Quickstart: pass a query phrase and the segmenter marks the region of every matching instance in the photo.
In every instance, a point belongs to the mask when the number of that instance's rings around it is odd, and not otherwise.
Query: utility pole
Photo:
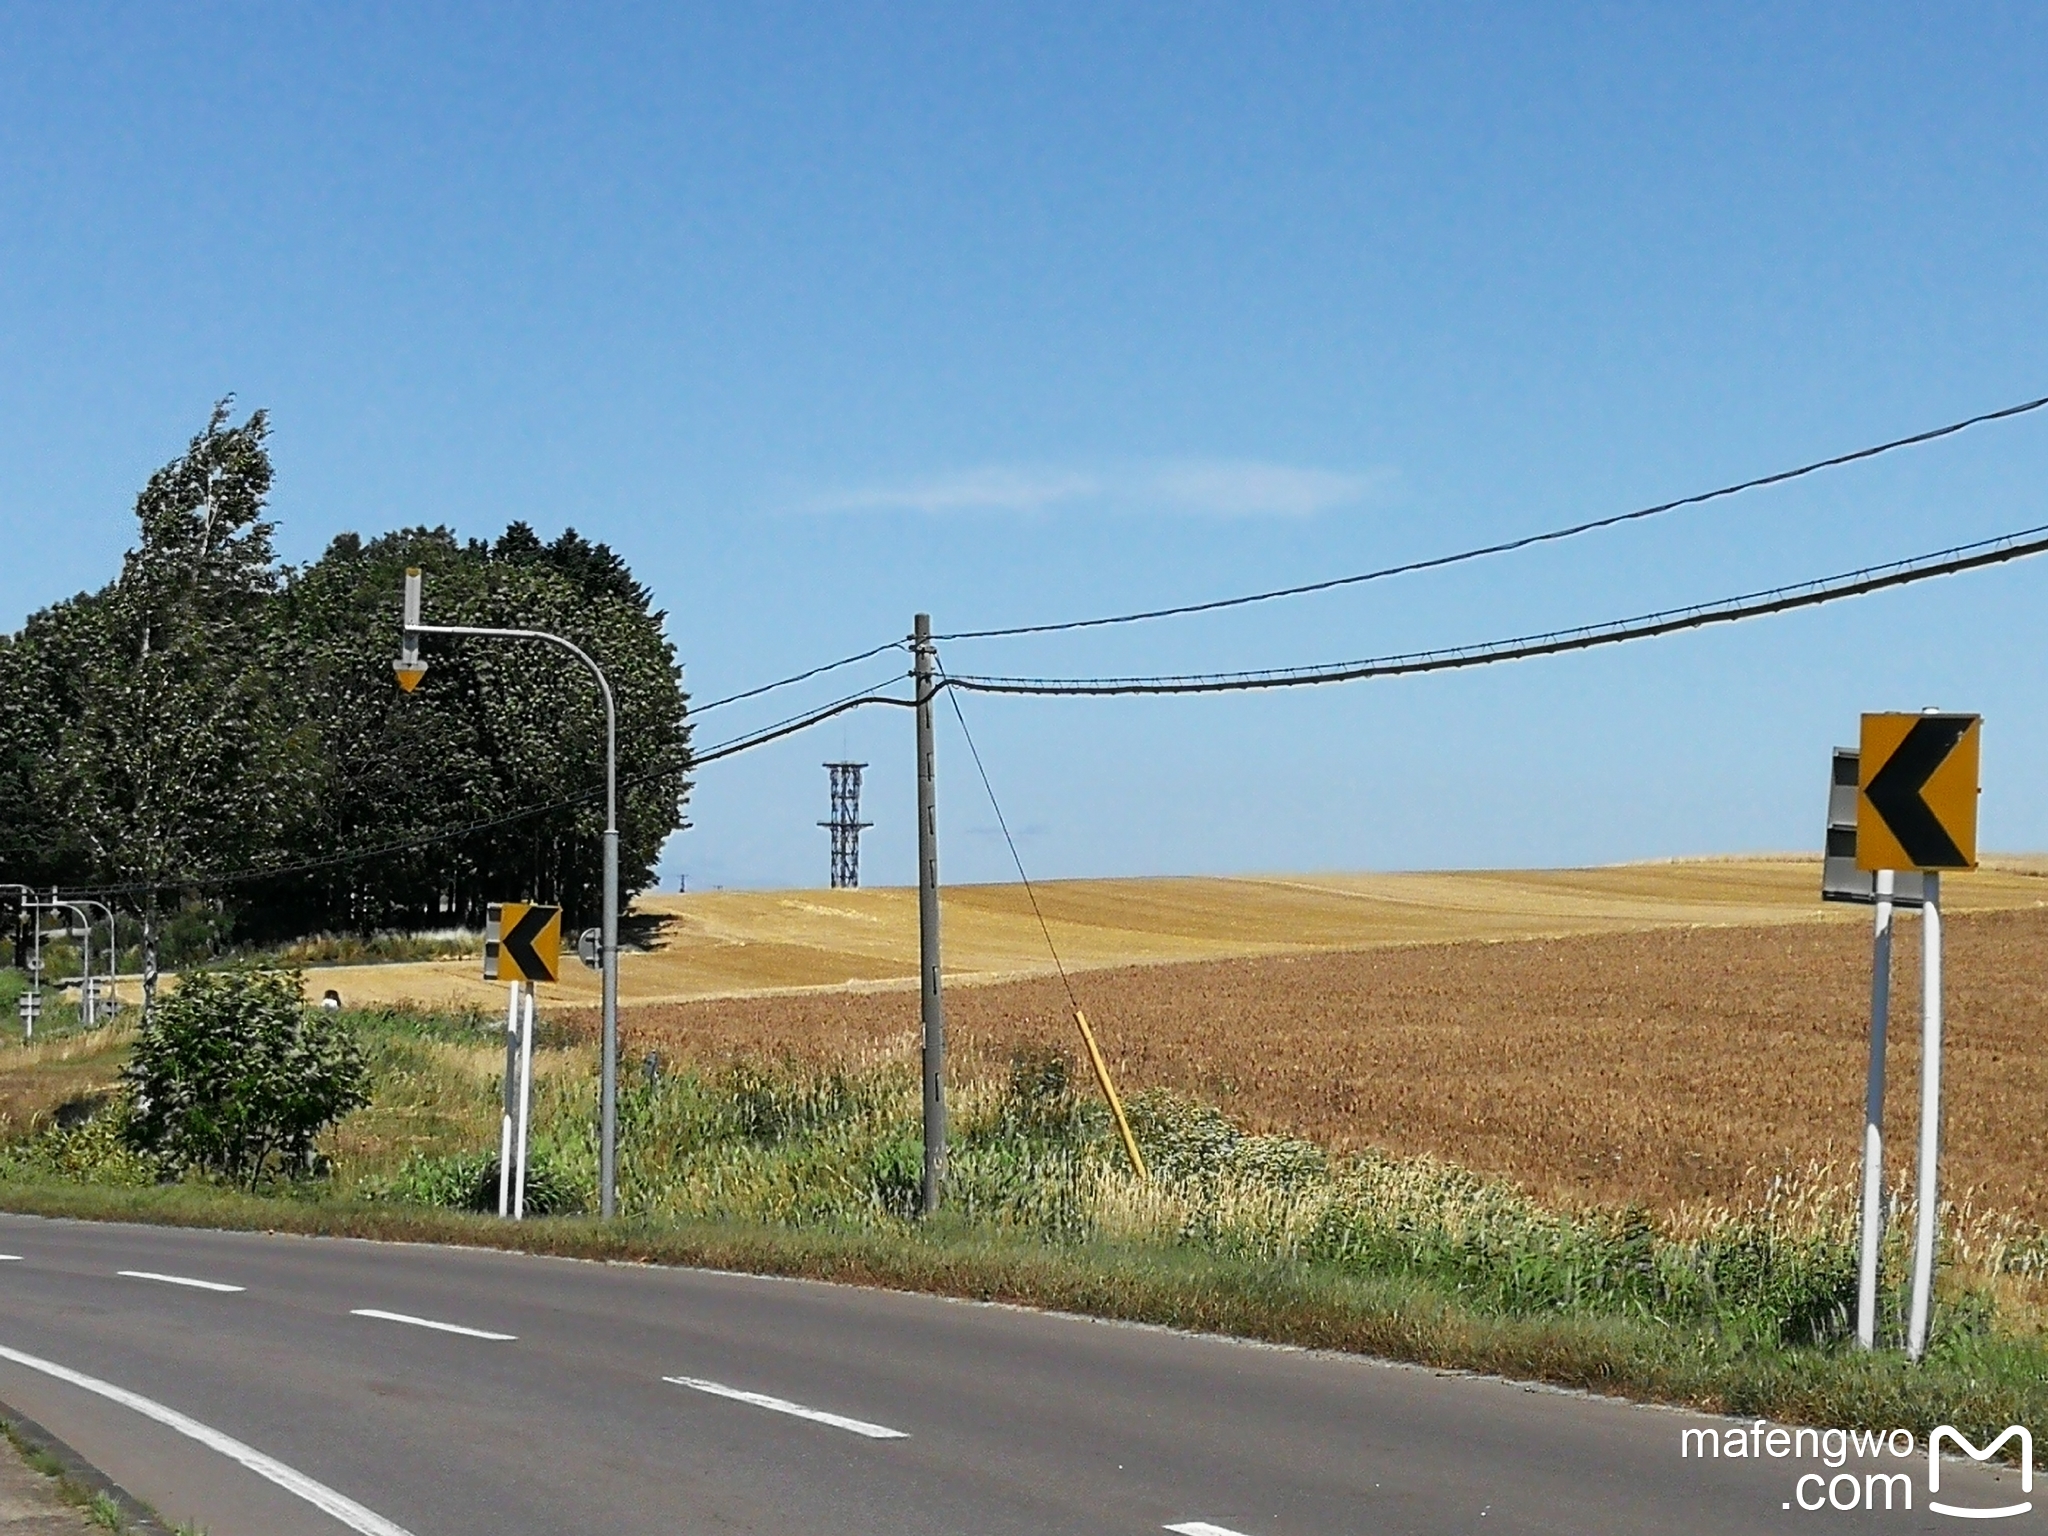
[[[945,1170],[944,1023],[941,991],[933,711],[935,657],[928,614],[915,614],[913,640],[916,737],[924,1155],[922,1210],[928,1216],[939,1208]]]
[[[402,611],[401,654],[392,664],[401,687],[409,694],[424,676],[428,666],[418,652],[418,636],[425,634],[542,641],[568,651],[587,667],[598,685],[606,716],[606,824],[603,836],[603,895],[601,941],[601,1018],[599,1215],[606,1220],[615,1215],[616,1197],[619,836],[617,794],[617,715],[613,692],[606,675],[586,652],[564,637],[539,630],[452,625],[431,625],[421,622],[423,576],[417,567],[406,571]]]

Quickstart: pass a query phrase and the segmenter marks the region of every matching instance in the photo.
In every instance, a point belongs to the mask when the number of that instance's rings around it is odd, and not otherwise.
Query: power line
[[[1625,512],[1483,546],[1355,574],[1244,595],[1097,618],[961,632],[933,637],[939,641],[961,641],[1074,631],[1210,612],[1316,593],[1441,568],[1561,540],[1803,478],[1813,474],[1955,435],[1975,426],[2024,415],[2048,406],[2048,395],[1921,432],[1697,494]]]
[[[145,894],[150,891],[218,888],[314,873],[376,858],[409,852],[567,809],[602,797],[605,785],[598,783],[582,791],[551,801],[495,816],[387,842],[340,851],[283,865],[257,866],[209,875],[191,874],[73,889],[86,896]],[[649,771],[619,781],[619,788],[630,789],[654,780],[688,773],[689,763]]]
[[[1041,695],[1185,694],[1279,688],[1451,670],[1590,648],[1803,608],[2048,552],[2048,524],[1980,542],[1836,576],[1612,622],[1467,646],[1303,667],[1176,676],[1061,679],[952,675],[944,685],[976,692]]]
[[[207,875],[191,874],[78,888],[76,894],[90,896],[133,895],[172,889],[218,889],[320,872],[368,860],[411,852],[578,806],[602,796],[604,788],[600,782],[578,792],[545,803],[431,832],[336,852],[283,865],[259,866]],[[871,702],[907,706],[911,701],[879,695],[871,689],[714,746],[705,752],[692,754],[686,762],[622,779],[618,787],[624,791],[659,779],[688,773],[701,764],[729,757],[784,737]]]
[[[950,688],[951,679],[946,677],[942,664],[939,669],[942,680],[939,687],[947,690],[947,695],[996,818],[1034,915],[1037,920],[1070,1005],[1078,1014],[1080,1006],[1072,982],[1065,969],[1012,835],[960,706],[957,692]]]
[[[869,704],[883,704],[912,708],[914,701],[882,694],[870,689],[719,744],[690,758],[693,768],[737,754],[796,733],[829,719]]]
[[[857,654],[811,668],[788,677],[726,696],[692,708],[690,712],[693,719],[730,704],[762,695],[864,661],[893,649],[904,649],[904,641],[892,640]]]

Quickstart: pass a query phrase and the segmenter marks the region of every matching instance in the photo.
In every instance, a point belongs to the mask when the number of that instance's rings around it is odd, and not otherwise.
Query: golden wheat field
[[[1853,1178],[1860,1132],[1870,977],[1868,930],[1862,922],[1683,927],[1502,942],[1459,942],[1093,970],[1072,982],[1127,1091],[1162,1085],[1218,1103],[1245,1124],[1306,1134],[1330,1144],[1435,1154],[1514,1180],[1547,1199],[1643,1202],[1665,1211],[1690,1201],[1750,1199],[1774,1173],[1829,1160]],[[2048,1096],[2048,909],[1960,912],[1948,921],[1945,1194],[2037,1221],[2048,1221],[2048,1156],[2039,1127]],[[915,1056],[917,996],[841,990],[633,1007],[624,1017],[627,1050],[704,1061],[769,1056],[860,1061]],[[999,1062],[1022,1043],[1076,1043],[1061,983],[1044,977],[952,991],[947,1000],[948,1031],[961,1069]],[[1894,1173],[1908,1173],[1917,1102],[1917,920],[1901,920],[1886,1123]]]
[[[1434,1153],[1517,1181],[1546,1198],[1676,1205],[1753,1197],[1774,1173],[1830,1159],[1852,1177],[1858,1149],[1869,988],[1869,909],[1820,904],[1817,860],[1765,856],[1552,871],[1050,882],[1035,889],[1056,946],[1126,1088],[1168,1087],[1217,1103],[1247,1125],[1307,1134],[1334,1146]],[[626,1048],[700,1062],[766,1056],[857,1062],[914,1057],[917,1026],[915,892],[871,889],[655,897],[636,904],[642,949],[621,960]],[[1946,1188],[2011,1213],[2048,1221],[2048,1158],[2037,1132],[2048,1083],[2048,863],[2009,858],[1944,882],[1951,925]],[[951,887],[943,901],[948,1023],[959,1071],[998,1066],[1017,1045],[1075,1041],[1069,1008],[1022,888]],[[504,994],[472,960],[315,970],[309,987],[336,986],[350,1005],[403,1001],[497,1009]],[[1917,1091],[1917,921],[1902,918],[1888,1126],[1896,1173],[1908,1171]],[[572,1030],[595,1030],[596,978],[569,962],[562,986],[541,989],[544,1013]]]
[[[1570,870],[1059,881],[1033,888],[1060,955],[1070,970],[1368,948],[1441,941],[1526,939],[1700,924],[1856,923],[1854,910],[1819,903],[1817,860],[1785,857],[1684,861]],[[670,1002],[806,989],[913,988],[918,964],[915,891],[879,888],[841,891],[727,892],[645,897],[634,903],[633,948],[621,957],[621,995],[630,1002]],[[942,894],[945,972],[950,986],[972,986],[1051,972],[1044,935],[1022,886],[950,886]],[[337,989],[351,1006],[411,1002],[433,1007],[503,1008],[503,989],[482,979],[474,959],[323,968],[309,974],[309,989]],[[1949,901],[1955,911],[2024,908],[2048,898],[2048,878],[2021,860],[1950,880]],[[569,959],[558,986],[543,988],[544,1007],[597,1002],[597,977]]]

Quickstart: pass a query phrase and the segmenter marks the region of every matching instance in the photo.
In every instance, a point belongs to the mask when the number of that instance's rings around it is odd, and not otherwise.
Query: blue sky
[[[1627,509],[2046,392],[2048,14],[2033,7],[462,7],[0,6],[0,529],[8,539],[0,624],[109,577],[130,537],[133,493],[227,391],[274,412],[282,548],[306,560],[335,533],[433,521],[488,535],[514,518],[611,541],[658,593],[702,700],[903,634],[919,608],[943,631],[1151,606],[1312,579]],[[1985,713],[1985,843],[2045,847],[2042,563],[1724,630],[1467,674],[1224,700],[962,701],[1034,876],[1548,864],[1818,845],[1828,747],[1853,740],[1859,710],[1937,705]],[[1525,554],[1296,602],[1075,637],[949,646],[956,671],[1111,673],[1288,664],[1475,640],[1724,596],[2048,521],[2048,419],[2029,418],[1802,484]],[[870,761],[868,882],[912,878],[911,732],[902,711],[872,711],[707,770],[666,869],[702,886],[823,883],[826,757]],[[949,712],[940,738],[942,861],[948,879],[1004,878],[1008,861]],[[890,671],[884,661],[704,719],[702,745]]]

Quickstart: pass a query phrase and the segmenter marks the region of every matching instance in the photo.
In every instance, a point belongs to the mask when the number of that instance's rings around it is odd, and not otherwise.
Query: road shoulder
[[[125,1536],[174,1536],[149,1508],[113,1482],[69,1446],[33,1420],[0,1403],[0,1429],[4,1429],[4,1442],[0,1442],[0,1536],[79,1536],[83,1533],[115,1531]]]

